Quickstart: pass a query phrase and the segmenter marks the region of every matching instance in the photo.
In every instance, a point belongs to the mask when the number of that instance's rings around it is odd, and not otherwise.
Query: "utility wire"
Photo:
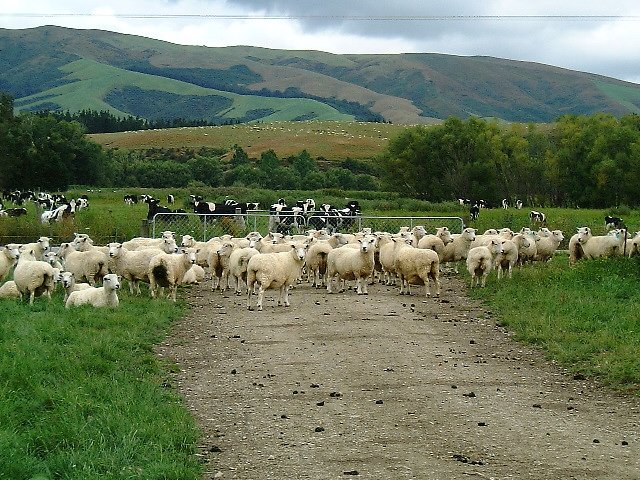
[[[111,17],[131,19],[188,19],[193,18],[235,20],[329,20],[356,21],[423,21],[427,22],[448,21],[481,21],[490,20],[507,21],[511,20],[526,21],[539,21],[543,20],[599,22],[606,21],[640,21],[640,15],[405,15],[261,15],[239,14],[208,14],[204,13],[194,14],[115,14],[93,13],[0,13],[0,16],[20,18],[50,18],[73,17]]]

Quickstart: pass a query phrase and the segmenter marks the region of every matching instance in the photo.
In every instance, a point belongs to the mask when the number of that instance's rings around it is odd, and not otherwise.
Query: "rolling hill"
[[[462,57],[442,54],[338,55],[317,51],[290,51],[243,46],[217,48],[179,45],[143,37],[96,30],[81,30],[48,26],[21,30],[0,29],[0,89],[14,96],[16,110],[107,110],[119,116],[132,115],[152,120],[177,118],[204,119],[216,123],[263,121],[333,120],[338,121],[362,120],[406,124],[429,123],[452,116],[466,118],[470,116],[493,117],[508,121],[531,122],[549,122],[564,114],[590,114],[606,111],[617,116],[640,112],[640,85],[601,76],[533,63],[486,57]]]

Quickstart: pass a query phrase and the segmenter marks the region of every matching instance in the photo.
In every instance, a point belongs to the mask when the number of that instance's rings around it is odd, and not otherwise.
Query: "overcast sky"
[[[640,0],[537,0],[533,1],[497,0],[318,0],[100,0],[0,0],[0,27],[16,29],[47,25],[57,25],[78,28],[93,28],[140,35],[176,43],[212,46],[247,45],[284,49],[320,50],[335,53],[381,53],[430,52],[461,55],[483,55],[542,63],[609,76],[640,84]]]

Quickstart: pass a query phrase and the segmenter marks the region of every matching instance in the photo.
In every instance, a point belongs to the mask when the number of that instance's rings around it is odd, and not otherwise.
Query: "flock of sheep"
[[[403,227],[397,232],[371,232],[368,228],[354,234],[338,233],[330,234],[322,230],[310,231],[304,235],[285,236],[276,232],[265,236],[253,231],[241,239],[226,235],[201,242],[188,235],[183,235],[179,248],[173,232],[163,232],[160,238],[139,237],[125,242],[96,246],[87,235],[77,234],[73,240],[52,251],[49,238],[43,237],[30,244],[8,244],[0,249],[0,282],[13,271],[13,279],[0,285],[0,298],[29,298],[30,305],[36,296],[50,297],[59,283],[65,291],[64,301],[66,307],[88,304],[97,307],[118,307],[117,291],[123,278],[128,281],[131,295],[141,294],[139,282],[148,283],[151,297],[156,298],[164,288],[168,288],[168,297],[175,301],[178,286],[203,282],[208,274],[211,278],[212,288],[224,291],[232,287],[237,294],[247,293],[247,308],[253,309],[252,296],[257,295],[256,309],[262,310],[266,289],[279,290],[278,304],[289,306],[288,294],[291,287],[305,280],[315,287],[326,287],[328,293],[334,293],[336,278],[340,283],[340,291],[346,290],[346,281],[353,281],[357,294],[368,294],[367,285],[376,281],[400,286],[400,294],[410,294],[411,285],[424,286],[424,296],[440,295],[440,275],[445,264],[451,264],[457,274],[459,262],[464,261],[471,278],[471,287],[484,286],[490,272],[497,269],[497,278],[511,277],[514,267],[533,261],[546,262],[552,257],[564,239],[562,231],[543,228],[535,232],[527,227],[516,233],[507,228],[477,234],[474,228],[465,228],[461,234],[453,234],[443,226],[430,235],[423,226]],[[569,242],[569,261],[572,265],[579,259],[638,254],[640,244],[640,232],[628,239],[625,230],[616,229],[603,236],[593,236],[589,227],[581,227]]]

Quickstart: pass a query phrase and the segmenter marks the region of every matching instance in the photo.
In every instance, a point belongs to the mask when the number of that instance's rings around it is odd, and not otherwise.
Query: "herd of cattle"
[[[27,209],[23,206],[28,202],[33,202],[41,210],[40,219],[41,223],[46,224],[53,222],[58,222],[70,217],[74,216],[76,212],[89,207],[89,201],[87,195],[82,195],[77,198],[73,198],[69,200],[62,194],[52,194],[45,192],[23,191],[15,190],[13,191],[5,190],[2,195],[2,199],[17,206],[5,209],[3,202],[0,202],[0,217],[18,217],[27,215]]]

